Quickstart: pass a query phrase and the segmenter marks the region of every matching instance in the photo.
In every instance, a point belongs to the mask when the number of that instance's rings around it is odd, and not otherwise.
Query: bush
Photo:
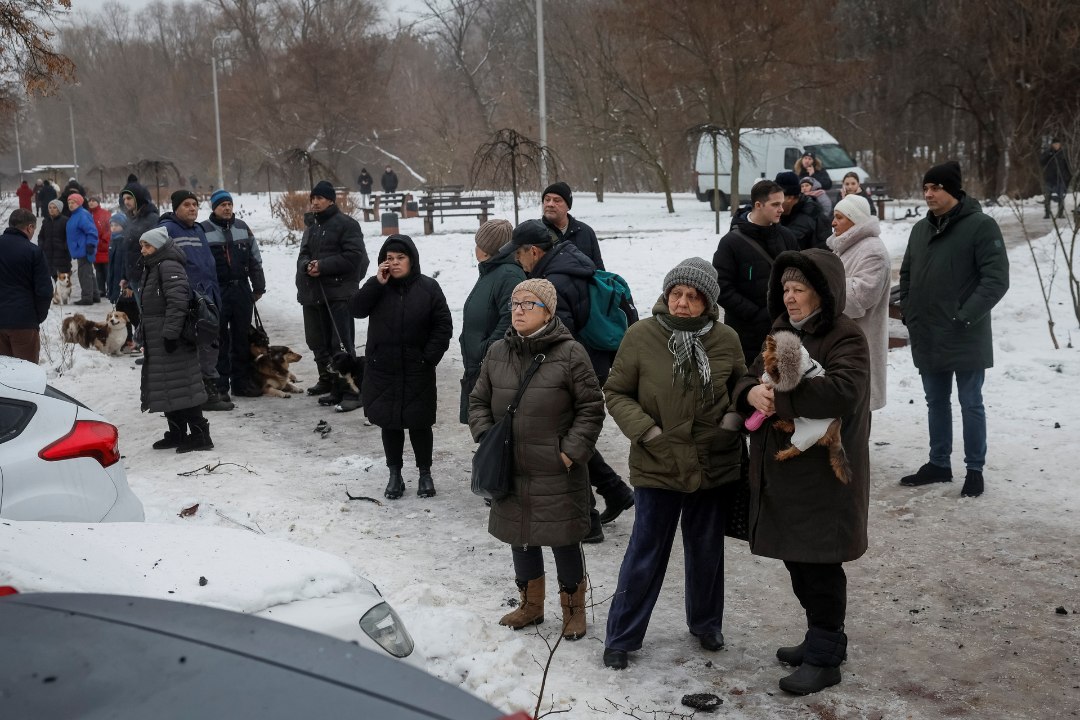
[[[310,209],[310,192],[296,191],[280,194],[271,204],[272,216],[281,221],[288,230],[301,232],[305,229],[304,216]],[[355,207],[348,191],[337,191],[336,204],[341,212],[352,215]]]

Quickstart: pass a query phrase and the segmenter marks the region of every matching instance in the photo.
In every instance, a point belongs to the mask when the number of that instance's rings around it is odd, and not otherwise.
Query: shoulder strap
[[[543,354],[538,354],[534,358],[532,363],[527,371],[517,392],[513,400],[509,406],[507,412],[513,416],[527,387],[533,376],[541,364],[547,357]]]
[[[769,264],[771,266],[774,260],[774,258],[767,253],[759,244],[736,227],[731,230],[734,233],[747,244],[760,254]]]

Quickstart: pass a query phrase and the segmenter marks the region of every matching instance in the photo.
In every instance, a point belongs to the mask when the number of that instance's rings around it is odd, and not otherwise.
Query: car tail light
[[[4,585],[0,587],[0,597],[5,596],[11,595],[18,594],[17,588],[8,585]]]
[[[82,457],[92,458],[106,468],[117,462],[120,458],[117,429],[111,424],[94,421],[77,421],[69,433],[40,451],[39,457],[48,461],[54,461]]]

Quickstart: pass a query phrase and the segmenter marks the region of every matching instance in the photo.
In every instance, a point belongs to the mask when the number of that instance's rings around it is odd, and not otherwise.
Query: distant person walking
[[[358,180],[359,191],[361,194],[363,207],[370,207],[370,197],[373,187],[373,179],[366,168],[362,168]]]
[[[40,187],[37,191],[37,201],[39,209],[39,215],[43,218],[47,213],[48,205],[54,200],[58,199],[57,191],[54,185],[49,180],[39,180]]]
[[[16,194],[18,199],[20,209],[32,210],[32,201],[34,197],[34,190],[28,185],[27,181],[23,180],[16,190]]]
[[[381,184],[382,188],[385,193],[395,193],[398,187],[398,177],[390,165],[387,165],[383,174],[381,177]]]
[[[1051,216],[1050,206],[1052,198],[1057,198],[1058,204],[1057,218],[1064,218],[1064,206],[1065,196],[1072,178],[1072,173],[1067,156],[1059,139],[1054,137],[1049,147],[1041,154],[1040,161],[1045,186],[1044,203],[1044,218],[1048,220]]]
[[[35,230],[36,218],[28,208],[19,208],[11,213],[7,227],[0,237],[0,355],[18,358],[35,363],[39,363],[40,347],[40,325],[47,319],[52,295],[52,284],[49,277],[49,268],[42,250],[31,241]]]

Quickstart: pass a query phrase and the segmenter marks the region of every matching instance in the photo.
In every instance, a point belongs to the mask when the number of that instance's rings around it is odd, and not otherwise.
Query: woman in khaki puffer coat
[[[547,280],[532,279],[519,283],[512,294],[512,325],[504,338],[492,345],[481,365],[480,374],[469,398],[469,427],[476,441],[502,418],[518,390],[525,373],[537,356],[544,357],[523,395],[513,421],[515,470],[511,495],[492,502],[489,519],[489,533],[511,546],[516,580],[521,596],[521,605],[499,621],[515,630],[543,622],[545,585],[542,546],[551,546],[555,558],[563,616],[563,636],[572,640],[584,636],[586,629],[584,610],[585,568],[580,543],[589,530],[590,495],[587,465],[603,423],[603,396],[587,353],[555,315],[557,296],[553,285]]]

